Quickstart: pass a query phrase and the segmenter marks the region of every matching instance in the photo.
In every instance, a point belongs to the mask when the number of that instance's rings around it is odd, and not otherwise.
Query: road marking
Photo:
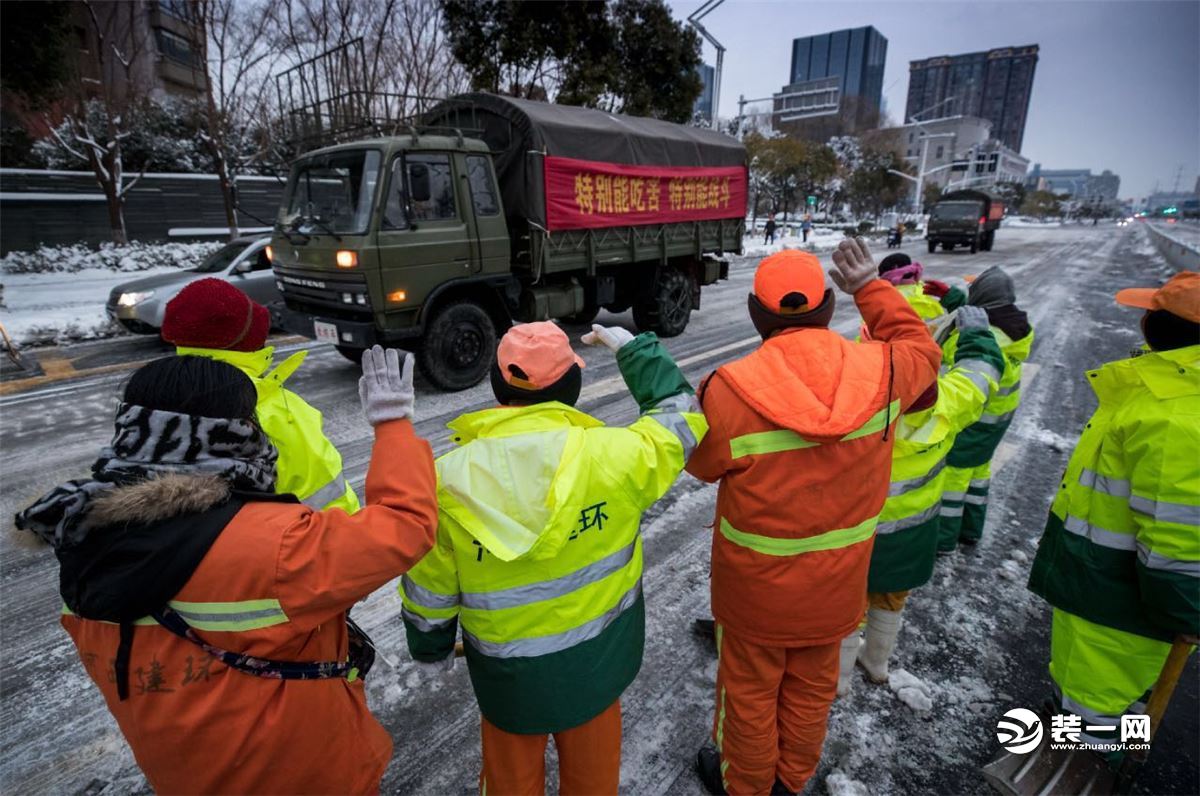
[[[1014,458],[1019,449],[1019,445],[1004,439],[997,447],[992,459],[992,471],[993,475],[997,473],[1010,461]],[[1042,367],[1039,363],[1025,363],[1022,369],[1022,392],[1026,391]]]

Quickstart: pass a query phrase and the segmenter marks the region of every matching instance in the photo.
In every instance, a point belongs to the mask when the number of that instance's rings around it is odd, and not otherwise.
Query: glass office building
[[[872,26],[866,26],[796,39],[793,41],[790,84],[799,84],[822,78],[837,77],[840,96],[862,98],[862,105],[878,110],[881,104],[884,69],[888,40]]]

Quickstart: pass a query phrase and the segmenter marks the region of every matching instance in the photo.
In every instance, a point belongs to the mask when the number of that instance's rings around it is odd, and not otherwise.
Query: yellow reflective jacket
[[[469,673],[483,715],[500,728],[513,733],[550,733],[581,725],[607,708],[631,682],[640,666],[644,641],[640,515],[668,490],[708,427],[688,385],[653,334],[644,334],[620,349],[617,362],[644,414],[630,426],[613,428],[565,403],[549,402],[522,407],[500,407],[464,415],[449,425],[461,447],[438,459],[439,528],[434,549],[402,578],[403,616],[410,650],[416,660],[437,661],[452,653],[457,626],[461,622]]]
[[[324,434],[322,413],[282,385],[301,365],[308,352],[300,351],[290,356],[271,372],[267,372],[273,363],[274,347],[267,347],[251,352],[243,352],[178,346],[178,355],[201,356],[227,363],[239,369],[253,381],[258,395],[256,413],[259,424],[278,450],[276,491],[280,494],[293,494],[310,507],[319,510],[340,508],[349,513],[355,513],[360,506],[357,496],[343,475],[341,455]]]

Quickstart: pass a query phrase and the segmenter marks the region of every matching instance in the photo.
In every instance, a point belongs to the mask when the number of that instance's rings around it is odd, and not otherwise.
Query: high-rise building
[[[1068,169],[1052,170],[1042,169],[1041,164],[1037,164],[1026,180],[1026,187],[1031,190],[1039,190],[1048,191],[1057,195],[1079,200],[1115,201],[1119,195],[1120,177],[1106,169],[1100,174],[1093,174],[1090,169]]]
[[[1038,55],[1038,45],[1027,45],[951,56],[940,56],[911,62],[905,121],[922,120],[947,116],[976,116],[992,121],[994,137],[1018,153],[1021,149]]]
[[[868,26],[794,39],[793,43],[789,84],[776,94],[774,104],[781,130],[791,135],[823,141],[834,135],[854,133],[875,127],[878,122],[882,96],[884,66],[888,40],[874,28]]]
[[[701,63],[697,70],[702,82],[702,91],[694,103],[693,114],[697,119],[702,119],[706,122],[711,123],[713,116],[713,99],[715,76],[715,70],[713,66]]]

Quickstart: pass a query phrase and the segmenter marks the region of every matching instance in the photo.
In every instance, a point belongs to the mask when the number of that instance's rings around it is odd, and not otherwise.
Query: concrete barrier
[[[1188,242],[1161,229],[1157,225],[1149,224],[1146,227],[1155,246],[1172,267],[1178,270],[1200,271],[1200,246]]]

